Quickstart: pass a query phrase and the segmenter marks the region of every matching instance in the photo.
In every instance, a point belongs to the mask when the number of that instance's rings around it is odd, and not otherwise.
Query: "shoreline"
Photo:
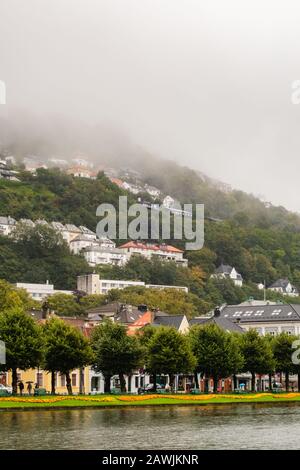
[[[117,396],[105,395],[101,397],[79,396],[59,396],[31,397],[6,397],[0,398],[0,412],[17,411],[36,411],[40,410],[44,411],[55,410],[102,409],[131,408],[141,407],[145,408],[154,407],[194,406],[198,407],[248,404],[273,405],[300,404],[300,393],[294,393],[278,395],[259,393],[255,395],[248,395],[239,396],[220,394],[221,395],[181,396],[135,396],[121,395]]]

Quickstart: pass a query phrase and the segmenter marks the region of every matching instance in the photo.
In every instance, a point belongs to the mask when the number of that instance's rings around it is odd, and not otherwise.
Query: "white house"
[[[61,232],[62,237],[63,237],[68,244],[76,237],[82,233],[80,229],[76,226],[73,224],[65,224]]]
[[[273,283],[268,289],[269,290],[280,293],[280,294],[290,296],[299,296],[299,293],[296,287],[292,285],[290,281],[287,279],[279,279]]]
[[[230,279],[233,281],[236,286],[240,286],[241,287],[243,283],[243,279],[240,273],[237,272],[235,268],[229,265],[227,265],[221,264],[216,270],[214,274],[212,274],[211,278],[225,278]]]
[[[48,280],[47,282],[43,284],[33,283],[27,283],[19,282],[15,284],[17,288],[24,289],[28,292],[28,293],[34,300],[41,301],[45,300],[47,297],[53,295],[57,293],[62,293],[72,295],[73,293],[72,291],[64,290],[55,290],[53,284],[49,284]]]
[[[5,236],[9,236],[13,230],[16,224],[16,220],[9,216],[7,217],[0,217],[0,234]]]
[[[171,208],[176,202],[174,198],[173,198],[169,195],[167,195],[163,200],[163,206],[167,208]]]
[[[0,163],[0,178],[6,179],[14,181],[21,181],[15,176],[19,173],[16,171],[14,171],[10,169],[9,168],[6,161],[1,160]]]
[[[83,252],[84,257],[90,266],[96,266],[102,264],[118,265],[119,266],[125,265],[128,260],[128,256],[123,250],[116,248],[105,246],[101,246],[101,241],[100,243],[96,240],[95,242],[91,243],[82,249],[82,254]]]
[[[86,178],[90,179],[94,179],[97,177],[96,176],[95,172],[88,168],[83,166],[77,165],[79,166],[74,166],[67,169],[66,173],[75,177]]]
[[[159,197],[161,193],[161,191],[157,188],[153,186],[151,186],[147,184],[145,184],[145,191],[150,195],[155,198]]]
[[[70,251],[75,254],[79,254],[82,250],[88,247],[91,248],[97,246],[99,244],[97,240],[93,238],[94,239],[92,239],[84,234],[80,234],[75,237],[75,238],[71,240],[69,244],[70,248]]]

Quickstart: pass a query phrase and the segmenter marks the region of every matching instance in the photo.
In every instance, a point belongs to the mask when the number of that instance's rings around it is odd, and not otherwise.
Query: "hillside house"
[[[183,251],[173,246],[165,244],[158,244],[146,243],[139,241],[130,241],[118,247],[123,250],[130,256],[136,254],[146,257],[148,259],[155,258],[159,259],[163,261],[173,261],[177,264],[183,266],[187,266],[188,260],[183,257]]]
[[[279,279],[273,283],[268,289],[269,290],[280,293],[280,294],[290,296],[299,296],[299,292],[297,288],[291,284],[291,282],[287,279]]]
[[[212,274],[211,278],[220,278],[231,279],[234,283],[237,286],[241,287],[243,284],[243,279],[240,273],[238,273],[236,269],[233,267],[229,265],[221,264],[216,270],[214,274]]]

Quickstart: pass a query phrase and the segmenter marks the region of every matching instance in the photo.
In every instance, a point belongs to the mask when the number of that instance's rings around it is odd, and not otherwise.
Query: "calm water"
[[[0,438],[0,449],[151,449],[300,449],[300,406],[291,405],[260,405],[189,407],[158,407],[117,409],[53,411],[0,412],[1,433]]]

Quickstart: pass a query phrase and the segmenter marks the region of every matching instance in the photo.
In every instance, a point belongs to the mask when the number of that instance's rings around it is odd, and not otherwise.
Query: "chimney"
[[[138,309],[140,312],[144,312],[143,313],[148,311],[148,306],[144,304],[140,304],[142,305],[138,305]]]

